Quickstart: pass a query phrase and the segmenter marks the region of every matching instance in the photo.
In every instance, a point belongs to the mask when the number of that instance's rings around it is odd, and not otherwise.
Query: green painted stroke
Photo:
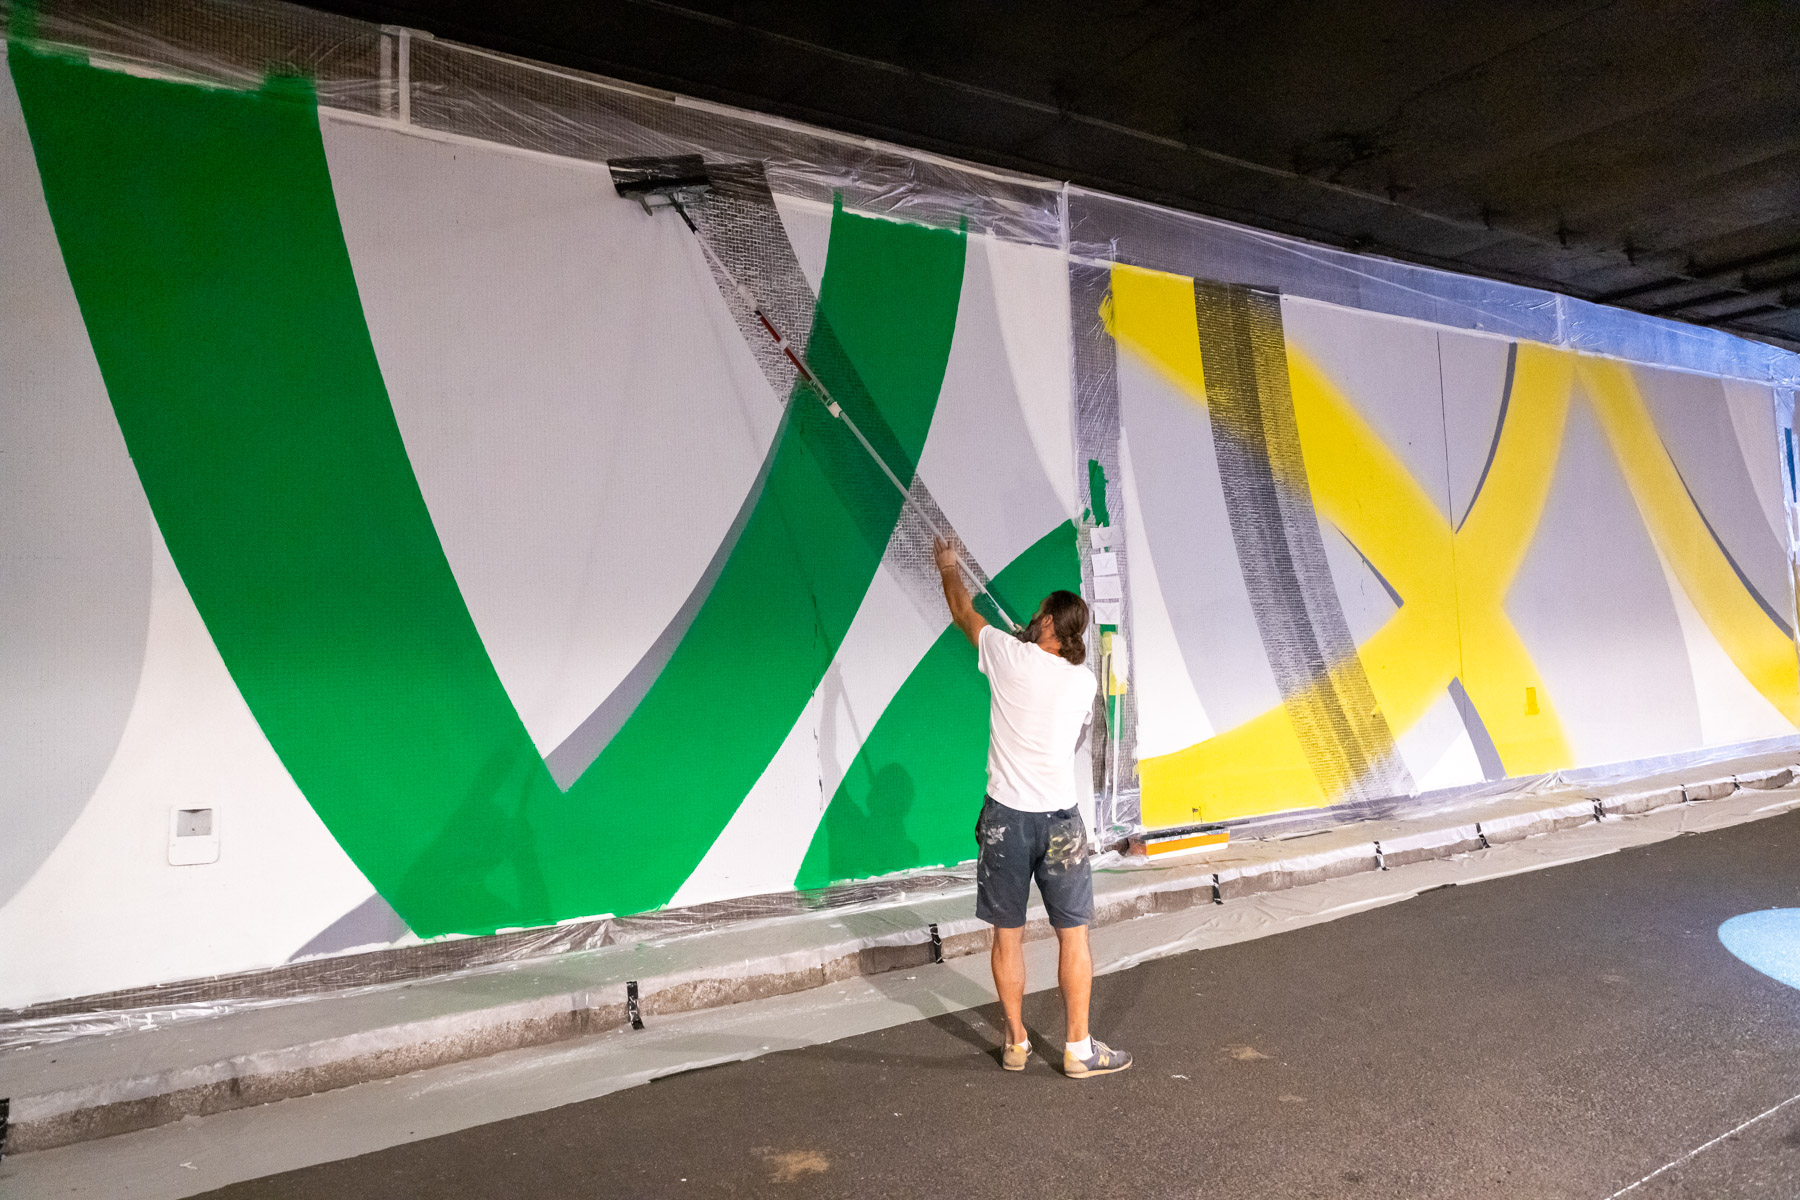
[[[912,868],[961,862],[975,854],[973,826],[985,792],[990,690],[977,669],[975,652],[959,629],[951,625],[936,640],[879,718],[829,805],[796,878],[796,887],[808,888]],[[1016,558],[991,582],[994,591],[1009,612],[1032,614],[1045,595],[1057,589],[1079,590],[1075,526],[1065,521]]]
[[[647,696],[589,770],[565,793],[555,785],[502,687],[467,611],[412,472],[369,338],[339,222],[310,86],[288,79],[245,93],[144,80],[14,46],[8,53],[65,260],[121,427],[171,554],[235,681],[282,762],[344,850],[417,933],[475,932],[664,904],[699,861],[799,717],[862,600],[899,512],[899,496],[818,402],[797,392],[779,429],[755,507],[712,592]],[[911,474],[931,421],[954,327],[965,243],[959,234],[836,213],[812,343],[815,368],[903,477]],[[682,411],[646,394],[646,413]]]
[[[1111,525],[1107,491],[1107,482],[1103,466],[1097,459],[1090,459],[1088,463],[1090,510],[1097,525],[1107,526]]]

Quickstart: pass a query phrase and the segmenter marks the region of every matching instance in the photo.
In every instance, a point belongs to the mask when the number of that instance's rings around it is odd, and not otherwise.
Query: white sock
[[[1091,1035],[1078,1042],[1068,1042],[1065,1046],[1066,1052],[1080,1059],[1084,1059],[1093,1055],[1093,1044]]]
[[[1026,1040],[1018,1043],[1012,1043],[1009,1038],[1007,1044],[1009,1048],[1029,1048],[1029,1035]]]

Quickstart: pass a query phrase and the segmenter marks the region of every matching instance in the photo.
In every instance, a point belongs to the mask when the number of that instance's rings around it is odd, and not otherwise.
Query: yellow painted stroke
[[[1570,375],[1569,356],[1537,346],[1521,346],[1509,412],[1488,478],[1463,529],[1456,533],[1401,463],[1324,374],[1290,346],[1288,360],[1298,428],[1314,505],[1380,570],[1406,602],[1359,651],[1378,705],[1397,737],[1419,720],[1459,675],[1481,713],[1509,774],[1542,771],[1571,761],[1558,718],[1526,649],[1504,612],[1503,600],[1542,515],[1566,419]],[[1145,821],[1151,825],[1236,816],[1330,802],[1309,770],[1282,705],[1193,747],[1140,761]],[[1191,279],[1120,266],[1114,269],[1108,326],[1120,346],[1155,368],[1196,404],[1206,404]],[[1538,688],[1538,712],[1527,716],[1525,687]]]
[[[1790,722],[1800,726],[1800,669],[1793,642],[1749,593],[1691,499],[1655,427],[1630,367],[1608,359],[1582,358],[1578,371],[1649,533],[1700,616],[1742,675]]]
[[[1517,343],[1512,391],[1491,466],[1455,539],[1462,683],[1484,724],[1508,775],[1544,772],[1572,764],[1574,760],[1550,696],[1525,645],[1504,610],[1504,601],[1541,521],[1560,456],[1569,405],[1573,355],[1537,344]],[[1535,689],[1537,713],[1526,701],[1527,688]]]

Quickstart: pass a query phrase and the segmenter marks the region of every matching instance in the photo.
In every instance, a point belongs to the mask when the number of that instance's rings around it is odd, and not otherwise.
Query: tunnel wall
[[[4,456],[0,813],[0,1008],[272,966],[300,958],[814,888],[966,861],[984,782],[987,690],[942,603],[929,542],[949,535],[986,586],[989,619],[1025,618],[1049,589],[1081,588],[1095,607],[1096,719],[1076,771],[1091,821],[1105,834],[1509,781],[1791,735],[1798,719],[1790,556],[1792,355],[1541,294],[1281,242],[1240,229],[277,6],[190,5],[124,18],[99,5],[13,13],[0,100],[0,456]],[[697,229],[616,193],[606,159],[699,153],[712,175]],[[811,364],[812,385],[768,341],[739,281]],[[892,481],[825,400],[850,415]]]

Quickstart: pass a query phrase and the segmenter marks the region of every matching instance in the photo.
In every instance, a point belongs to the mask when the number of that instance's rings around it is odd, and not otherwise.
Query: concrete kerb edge
[[[446,1015],[134,1077],[12,1098],[6,1153],[18,1154],[146,1129],[188,1117],[214,1114],[627,1027],[623,987],[617,1000],[580,990]],[[1475,823],[1446,814],[1435,828],[1210,871],[1196,861],[1174,878],[1155,878],[1096,897],[1095,927],[1461,853],[1610,818],[1641,814],[1673,805],[1718,800],[1743,789],[1772,790],[1794,783],[1797,768],[1787,767],[1646,790],[1591,795],[1533,810]],[[742,962],[729,974],[712,967],[638,979],[641,1014],[648,1019],[804,991],[852,978],[920,967],[933,961],[929,931],[922,927]],[[937,922],[945,960],[981,953],[989,944],[988,926],[971,916]],[[1031,909],[1025,934],[1029,941],[1054,936],[1040,907]]]

